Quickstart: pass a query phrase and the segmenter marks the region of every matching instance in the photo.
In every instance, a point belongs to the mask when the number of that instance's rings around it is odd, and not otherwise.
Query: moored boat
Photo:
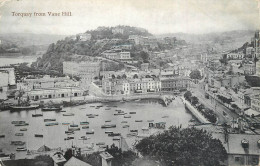
[[[0,135],[0,138],[4,138],[6,136],[4,135]]]
[[[14,111],[25,110],[30,110],[39,108],[39,105],[11,105],[9,106],[10,110]]]
[[[58,122],[55,122],[51,123],[46,123],[45,126],[54,126],[60,124]]]
[[[42,108],[42,111],[60,111],[63,109],[59,106],[46,106]]]
[[[26,147],[18,147],[17,146],[16,151],[27,151]]]
[[[88,126],[82,126],[82,129],[88,129],[90,127]]]
[[[63,116],[74,116],[76,114],[72,113],[66,113],[68,114],[63,114]]]
[[[23,133],[15,133],[15,136],[23,136],[25,134]]]
[[[129,114],[136,114],[136,112],[129,112]]]
[[[38,117],[43,116],[43,114],[32,114],[32,117]]]
[[[74,134],[74,131],[65,131],[65,134],[72,133],[70,134]]]
[[[111,122],[111,120],[107,120],[104,122]]]
[[[154,120],[147,120],[147,122],[154,122]]]
[[[127,128],[131,126],[128,125],[124,125],[123,128]]]
[[[20,124],[15,124],[15,126],[28,126],[30,124],[28,123],[24,123]]]
[[[87,131],[86,134],[94,134],[94,130],[92,129],[91,131]]]
[[[104,124],[106,125],[102,125],[101,128],[115,128],[116,126],[116,124]]]
[[[104,145],[105,145],[105,142],[100,142],[96,143],[97,146]]]
[[[114,138],[111,140],[115,141],[119,141],[121,139],[119,138]]]
[[[111,137],[117,136],[121,136],[121,133],[109,133],[108,136]]]
[[[77,127],[79,126],[75,124],[71,124],[70,127]]]
[[[135,120],[135,122],[142,122],[142,120]]]
[[[81,129],[77,127],[73,127],[75,128],[69,128],[68,131],[79,131]]]
[[[80,125],[88,125],[90,123],[86,121],[84,122],[80,122]]]
[[[41,134],[35,134],[35,137],[43,137],[43,135]]]
[[[26,121],[12,121],[11,124],[21,124],[26,123]]]
[[[69,125],[71,123],[65,122],[63,123],[61,124],[63,125]]]
[[[135,132],[133,133],[129,133],[128,132],[127,137],[137,136],[139,134]]]
[[[130,130],[130,132],[138,132],[138,130]]]
[[[114,132],[113,131],[105,131],[105,134],[109,134]]]
[[[20,141],[11,141],[11,145],[24,145],[25,143],[26,142]]]
[[[19,130],[21,131],[27,131],[27,128],[23,128],[21,129]]]
[[[131,116],[129,115],[125,115],[124,118],[131,118]]]
[[[120,123],[127,123],[127,121],[123,121]]]
[[[44,122],[55,121],[57,120],[55,119],[44,119]]]

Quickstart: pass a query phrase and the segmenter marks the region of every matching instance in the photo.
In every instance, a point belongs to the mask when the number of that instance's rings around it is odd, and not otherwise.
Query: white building
[[[66,61],[68,62],[63,62],[63,74],[65,74],[75,76],[79,76],[79,77],[91,80],[95,77],[99,75],[100,69],[100,62],[76,62]]]
[[[227,59],[243,59],[244,58],[244,54],[242,53],[228,53],[227,55]]]

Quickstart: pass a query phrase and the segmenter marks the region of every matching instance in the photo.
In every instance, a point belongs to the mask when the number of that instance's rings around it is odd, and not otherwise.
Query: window
[[[235,157],[235,161],[238,162],[239,162],[241,158],[239,157]]]

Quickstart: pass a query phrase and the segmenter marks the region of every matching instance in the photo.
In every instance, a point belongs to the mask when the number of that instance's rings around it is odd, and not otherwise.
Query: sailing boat
[[[11,105],[8,107],[12,110],[11,111],[28,110],[35,109],[39,108],[39,105],[32,105],[31,106],[29,97],[27,94],[27,100],[25,101],[21,101],[21,98],[23,94],[22,95],[21,91],[20,89],[18,96],[19,94],[18,99],[18,104],[16,105]]]
[[[32,117],[36,117],[43,116],[43,114],[37,114],[35,109],[35,114],[32,114]]]

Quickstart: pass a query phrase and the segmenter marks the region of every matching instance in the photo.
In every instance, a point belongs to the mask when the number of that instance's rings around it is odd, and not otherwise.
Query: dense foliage
[[[201,79],[201,75],[199,70],[195,70],[191,71],[190,75],[189,75],[191,79]]]
[[[143,139],[136,145],[136,149],[143,155],[152,158],[161,162],[168,166],[177,165],[184,165],[195,166],[200,165],[211,166],[220,165],[220,161],[224,161],[227,157],[227,153],[220,140],[214,139],[210,136],[212,135],[203,130],[199,130],[195,128],[187,128],[183,129],[178,127],[170,127],[170,129],[160,134],[151,136]]]

